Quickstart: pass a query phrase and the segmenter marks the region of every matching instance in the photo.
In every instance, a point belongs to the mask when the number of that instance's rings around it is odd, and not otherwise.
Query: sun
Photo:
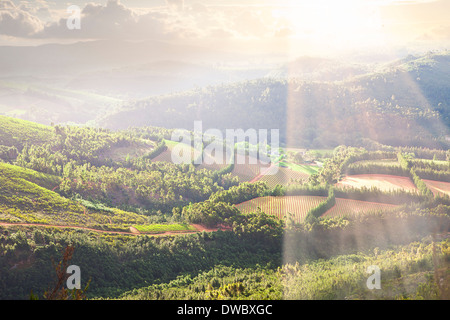
[[[283,19],[289,23],[293,39],[303,39],[308,38],[316,42],[332,45],[352,46],[377,39],[381,24],[378,12],[377,7],[367,1],[355,0],[317,0],[313,1],[292,1],[291,5],[279,9],[273,14]]]

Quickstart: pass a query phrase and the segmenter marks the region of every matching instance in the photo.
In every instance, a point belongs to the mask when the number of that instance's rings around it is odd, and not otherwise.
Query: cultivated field
[[[431,180],[424,180],[423,178],[423,180],[427,186],[433,193],[435,196],[440,195],[446,195],[450,196],[450,183],[448,182],[437,181]]]
[[[377,160],[365,160],[353,162],[350,166],[363,165],[374,165],[383,166],[396,167],[400,167],[400,164],[399,164],[397,159],[381,159]]]
[[[347,176],[342,180],[335,185],[338,187],[347,187],[360,188],[364,187],[369,188],[375,187],[383,191],[392,191],[401,189],[410,191],[414,193],[417,189],[413,183],[410,178],[406,177],[377,174],[363,174],[361,175],[351,175]]]
[[[284,160],[280,162],[280,167],[286,167],[292,170],[307,174],[309,175],[317,173],[322,169],[318,165],[302,164],[298,164]]]
[[[293,217],[296,222],[302,222],[309,210],[315,207],[325,200],[325,197],[315,196],[295,196],[275,197],[269,196],[267,197],[262,197],[250,200],[237,205],[236,206],[241,212],[246,213],[257,211],[258,207],[265,213],[277,216],[279,218],[284,218],[289,213],[293,214]]]
[[[259,181],[265,181],[270,188],[274,188],[277,184],[282,185],[287,185],[292,183],[296,183],[298,181],[307,180],[310,175],[305,173],[297,171],[292,170],[287,168],[278,168],[278,171],[275,171],[276,168],[269,169],[262,175],[256,180]]]
[[[166,149],[166,150],[159,154],[159,155],[152,159],[152,161],[156,162],[157,161],[172,162],[172,158],[171,156],[172,154],[170,149]]]
[[[172,153],[174,152],[174,148],[177,147],[178,155],[182,160],[184,155],[185,156],[187,155],[185,154],[190,154],[190,159],[194,159],[195,154],[194,152],[194,148],[188,145],[173,141],[168,140],[164,141],[166,142],[167,149],[163,152],[151,160],[154,161],[158,161],[173,162],[172,159]],[[191,163],[191,161],[188,162]]]
[[[249,156],[245,156],[242,160],[236,161],[239,159],[235,158],[235,163],[234,168],[231,174],[239,177],[239,182],[251,181],[270,167],[270,164],[263,164],[254,158]]]
[[[387,204],[372,202],[363,201],[346,199],[336,198],[336,202],[335,206],[326,212],[322,217],[329,217],[350,216],[358,214],[366,214],[372,212],[383,210],[390,210],[399,206]]]

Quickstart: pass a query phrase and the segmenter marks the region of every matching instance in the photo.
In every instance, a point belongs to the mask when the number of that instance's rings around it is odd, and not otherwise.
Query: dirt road
[[[130,232],[122,231],[117,231],[103,230],[86,227],[67,225],[40,224],[32,223],[16,223],[0,222],[0,226],[27,226],[48,227],[59,228],[63,229],[64,228],[84,230],[95,232],[104,233],[116,234],[133,235],[143,235],[160,236],[175,235],[188,234],[200,232],[204,231],[209,232],[217,231],[219,228],[208,228],[204,226],[197,224],[193,224],[196,230],[194,231],[167,232],[150,234],[151,233],[140,233],[136,228],[130,227]],[[224,230],[228,228],[222,227],[220,229]]]

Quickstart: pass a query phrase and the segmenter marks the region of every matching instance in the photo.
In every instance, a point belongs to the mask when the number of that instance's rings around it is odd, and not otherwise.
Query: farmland
[[[232,173],[233,176],[237,176],[241,182],[251,181],[270,167],[270,165],[261,163],[258,159],[248,156],[243,156],[239,159],[237,155],[235,159],[235,164]]]
[[[224,168],[229,165],[229,161],[227,161],[226,156],[226,152],[222,151],[222,153],[220,152],[208,152],[203,154],[203,158],[201,164],[197,166],[197,170],[198,169],[219,170]]]
[[[415,192],[417,189],[411,179],[407,177],[396,176],[377,174],[363,174],[361,175],[350,175],[343,178],[340,182],[335,185],[338,187],[347,187],[360,188],[364,187],[369,188],[375,187],[383,191],[404,190]]]
[[[279,320],[305,310],[296,305],[292,311],[267,300],[384,300],[450,300],[450,67],[449,0],[369,1],[306,1],[185,1],[181,0],[139,1],[100,0],[63,2],[51,1],[12,0],[0,2],[0,262],[0,300],[101,300],[118,306],[117,300],[186,300],[180,303],[144,303],[144,314],[190,315],[218,315],[228,305],[228,314],[254,314],[269,310]],[[230,300],[265,301],[246,309]],[[81,289],[71,290],[68,278],[81,282]],[[77,266],[81,272],[71,277],[66,266]],[[214,300],[215,310],[200,300]],[[50,307],[43,316],[57,313]],[[201,308],[189,308],[194,300]]]
[[[436,195],[440,195],[441,196],[446,195],[450,196],[450,183],[448,182],[437,181],[431,180],[425,180],[426,179],[423,180],[428,187],[433,193],[436,197]]]
[[[368,214],[380,211],[391,210],[399,206],[394,205],[372,202],[360,201],[356,200],[336,198],[336,202],[335,206],[326,212],[322,217],[337,217],[357,215],[364,214]]]
[[[315,165],[301,165],[286,161],[282,161],[276,164],[266,164],[251,156],[247,155],[241,155],[235,152],[233,169],[231,172],[232,176],[238,177],[240,182],[248,182],[265,181],[271,189],[278,185],[282,185],[297,184],[306,181],[310,175],[320,171],[320,167]],[[230,164],[226,157],[226,151],[203,154],[202,162],[196,167],[198,170],[205,169],[214,171],[223,169]],[[173,162],[173,151],[176,145],[181,158],[185,152],[192,154],[190,159],[194,159],[195,153],[192,147],[169,140],[165,140],[167,149],[152,159],[155,162],[159,161],[168,162]]]
[[[320,171],[320,167],[316,165],[298,164],[291,162],[286,161],[282,161],[279,163],[280,167],[286,167],[294,171],[307,174],[310,175],[310,174],[314,174]]]
[[[172,162],[175,157],[183,159],[183,157],[189,158],[190,159],[194,159],[194,154],[195,154],[194,150],[191,146],[181,143],[169,140],[164,140],[165,143],[167,147],[167,149],[160,154],[151,160],[153,161],[157,161]],[[174,155],[174,151],[178,151],[177,155],[176,152]],[[189,164],[192,161],[188,161]]]
[[[297,223],[301,223],[310,209],[316,206],[325,200],[325,197],[313,196],[286,196],[284,197],[263,197],[244,202],[235,206],[243,213],[255,212],[259,208],[264,212],[275,216],[279,218],[284,219],[288,214],[292,214],[294,219]]]
[[[172,153],[170,149],[167,149],[151,160],[153,161],[172,162]]]
[[[376,165],[381,166],[396,167],[400,167],[400,165],[397,160],[398,159],[381,159],[379,160],[367,160],[357,161],[351,164],[351,166],[364,165]]]
[[[295,222],[302,223],[308,211],[315,207],[325,200],[325,197],[317,196],[285,196],[283,197],[263,197],[247,201],[236,206],[243,213],[255,212],[259,209],[263,212],[270,214],[282,219],[286,218],[288,214],[292,214]],[[381,203],[362,201],[347,199],[336,198],[336,204],[321,217],[347,217],[356,215],[367,214],[382,211],[391,210],[398,207],[398,205],[385,204]]]
[[[294,183],[301,183],[307,180],[309,176],[309,174],[281,167],[273,168],[273,167],[265,171],[264,171],[262,175],[255,180],[258,181],[265,181],[270,188],[273,188],[277,185],[283,185],[285,186]]]
[[[64,243],[74,243],[82,259],[73,262],[81,265],[85,273],[93,276],[92,297],[119,297],[125,291],[142,288],[142,283],[161,288],[185,274],[189,277],[199,271],[214,268],[219,264],[248,267],[248,261],[279,266],[282,260],[306,262],[325,258],[366,248],[370,249],[387,243],[409,244],[409,239],[420,241],[436,224],[433,213],[447,213],[450,202],[447,198],[430,198],[421,181],[436,194],[448,194],[448,183],[422,179],[417,175],[447,178],[445,162],[413,160],[405,161],[379,158],[385,154],[347,147],[337,149],[332,158],[324,159],[322,168],[299,161],[300,165],[285,159],[265,166],[249,156],[229,167],[230,173],[222,169],[229,164],[176,165],[172,161],[172,152],[176,147],[192,155],[193,150],[190,146],[163,139],[165,133],[148,129],[152,139],[137,133],[113,133],[85,128],[51,127],[37,128],[45,132],[41,144],[12,153],[10,147],[4,147],[1,155],[5,162],[0,163],[0,252],[7,262],[0,266],[3,278],[17,280],[18,285],[9,290],[3,286],[0,295],[28,297],[21,288],[38,290],[44,287],[48,278],[44,278],[31,285],[11,268],[30,265],[30,270],[41,270],[48,257],[57,258],[55,254]],[[200,287],[182,293],[190,295],[193,291],[200,296],[229,294],[236,283],[222,289],[217,279],[206,285],[214,291],[207,291]],[[110,270],[127,270],[126,274],[115,279],[118,289],[109,289],[110,281],[96,268],[90,266],[93,261],[98,265],[103,263]],[[351,167],[376,172],[384,168],[405,173],[405,176],[381,174],[344,174]],[[27,124],[10,122],[4,129],[3,137],[9,137],[7,127]],[[440,215],[439,226],[446,230],[448,222]],[[165,289],[157,289],[157,296],[166,294],[173,298]],[[18,140],[8,139],[14,148],[20,145]],[[289,236],[288,249],[283,242]],[[354,234],[362,235],[355,243]],[[258,293],[263,299],[268,293]],[[59,141],[68,141],[63,147]],[[34,255],[39,264],[32,262]],[[441,160],[444,154],[436,153]]]

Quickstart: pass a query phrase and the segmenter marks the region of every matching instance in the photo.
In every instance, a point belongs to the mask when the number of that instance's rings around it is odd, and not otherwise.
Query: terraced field
[[[342,180],[335,185],[338,187],[348,187],[359,188],[366,187],[368,188],[375,187],[383,191],[391,191],[400,189],[407,190],[416,193],[417,189],[413,183],[410,178],[406,177],[377,174],[363,174],[361,175],[351,175],[347,176]]]
[[[333,217],[350,216],[360,214],[366,214],[382,210],[391,210],[399,206],[396,205],[386,204],[380,203],[363,201],[346,199],[336,198],[336,202],[335,206],[326,212],[322,217]]]
[[[237,205],[236,206],[242,213],[254,212],[258,210],[258,206],[263,212],[279,217],[277,218],[284,218],[289,213],[293,214],[294,220],[299,223],[302,222],[309,210],[315,207],[325,200],[325,197],[315,196],[295,196],[275,197],[269,196],[267,197],[262,197],[250,200]]]

